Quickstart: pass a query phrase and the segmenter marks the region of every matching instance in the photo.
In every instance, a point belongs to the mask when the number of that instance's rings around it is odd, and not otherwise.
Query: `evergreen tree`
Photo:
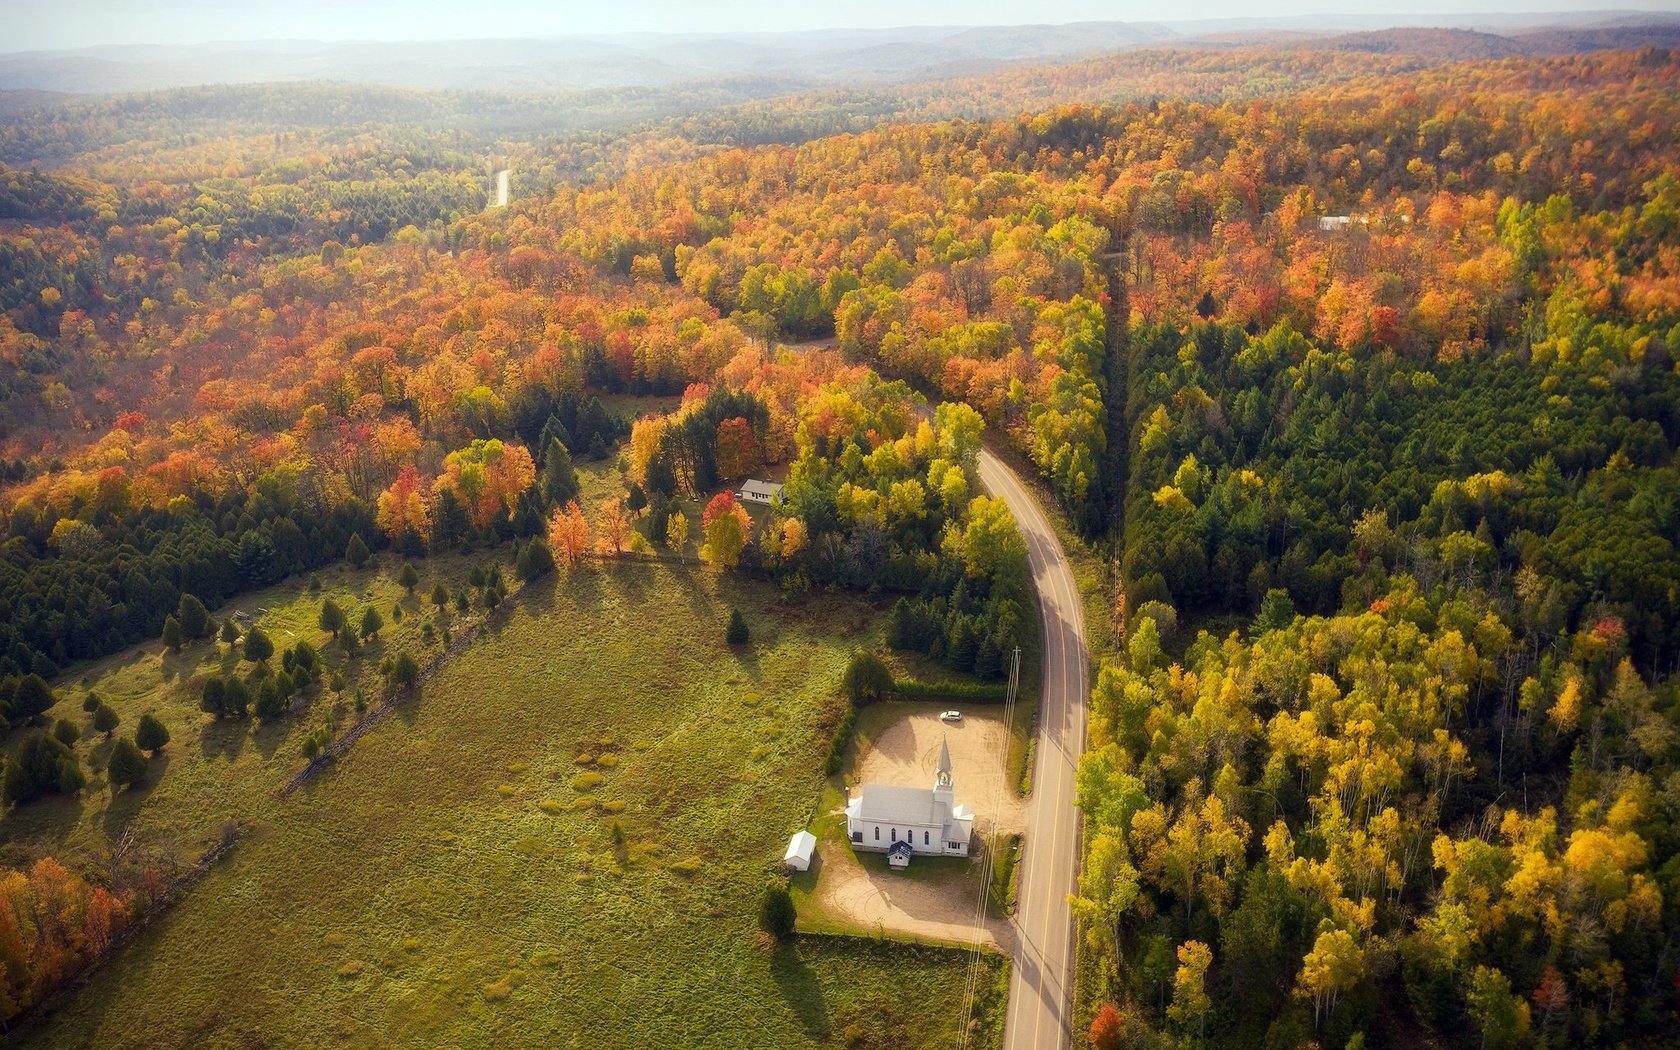
[[[201,601],[191,593],[183,593],[180,598],[175,616],[185,637],[190,640],[198,640],[210,637],[215,628],[214,621]]]
[[[335,634],[345,624],[345,619],[342,609],[331,599],[325,599],[322,604],[318,618],[318,627],[329,634]]]
[[[412,594],[419,581],[419,575],[412,563],[405,561],[399,572],[397,580],[407,593]]]
[[[245,717],[252,701],[249,687],[240,679],[235,677],[227,680],[224,696],[224,711],[229,716],[237,718]]]
[[[168,650],[172,652],[177,652],[181,649],[183,637],[181,625],[173,615],[165,617],[161,640]]]
[[[392,685],[398,688],[406,688],[411,685],[418,679],[419,669],[416,661],[408,652],[402,652],[392,661],[389,680]]]
[[[445,609],[451,599],[447,589],[440,580],[431,591],[430,602],[441,612]]]
[[[746,644],[749,639],[749,630],[742,614],[738,608],[732,608],[725,636],[727,644],[738,646]]]
[[[546,541],[540,537],[531,539],[522,549],[516,562],[516,572],[521,580],[528,581],[538,579],[553,572],[555,567],[554,556]]]
[[[561,506],[578,496],[580,486],[570,454],[566,446],[558,441],[548,445],[540,481],[543,496],[548,503],[554,506]]]
[[[212,677],[206,680],[202,688],[200,707],[202,711],[219,719],[227,713],[226,699],[227,685],[221,678]]]
[[[231,645],[239,639],[241,631],[233,617],[229,616],[221,625],[220,638],[222,642]]]
[[[167,745],[170,739],[169,732],[162,722],[149,713],[144,713],[136,726],[135,742],[140,749],[153,755]]]
[[[61,718],[55,724],[53,730],[53,736],[67,747],[73,747],[80,738],[81,732],[78,726],[67,718]]]
[[[369,606],[364,612],[360,622],[360,637],[365,640],[375,640],[379,631],[383,626],[384,622],[382,616],[375,607]]]
[[[105,733],[108,739],[120,722],[120,718],[113,708],[101,702],[93,713],[92,726],[96,731]]]
[[[81,789],[85,781],[73,753],[61,742],[49,734],[37,733],[30,736],[7,764],[4,788],[6,801],[22,804],[49,793],[69,794]]]
[[[147,763],[139,748],[131,741],[125,738],[118,741],[111,752],[107,767],[107,778],[113,793],[125,787],[131,786],[143,779],[147,769]]]
[[[796,924],[796,910],[785,881],[775,878],[768,883],[761,899],[759,914],[759,924],[764,931],[779,940],[785,940],[793,935]]]
[[[369,549],[359,533],[353,533],[346,547],[344,558],[354,569],[361,569],[366,566],[370,557]]]
[[[56,695],[42,675],[32,673],[23,677],[18,683],[8,708],[8,718],[14,723],[23,723],[45,713],[56,703]]]
[[[254,625],[246,633],[244,639],[243,654],[246,661],[258,663],[271,659],[274,651],[272,643],[265,633],[258,627]]]

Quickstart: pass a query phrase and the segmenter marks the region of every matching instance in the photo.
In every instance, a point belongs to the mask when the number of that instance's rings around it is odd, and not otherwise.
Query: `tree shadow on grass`
[[[214,719],[204,725],[200,735],[199,744],[201,755],[207,760],[219,758],[231,763],[239,758],[249,738],[249,721],[245,719]]]
[[[111,797],[103,816],[104,829],[108,838],[115,841],[135,818],[154,788],[161,782],[171,763],[170,753],[166,750],[158,753],[156,757],[147,760],[147,769],[141,780]],[[108,781],[105,789],[109,791]]]
[[[783,997],[810,1038],[818,1042],[826,1042],[832,1037],[827,1000],[819,978],[801,957],[798,940],[778,942],[771,959],[771,971]]]

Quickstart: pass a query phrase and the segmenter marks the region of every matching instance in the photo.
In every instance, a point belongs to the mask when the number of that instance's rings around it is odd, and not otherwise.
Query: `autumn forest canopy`
[[[879,607],[885,645],[988,681],[1037,633],[1021,538],[975,471],[983,445],[1035,474],[1075,540],[1111,564],[1112,627],[1091,700],[1091,747],[1081,766],[1080,1036],[1094,1046],[1660,1046],[1680,1020],[1680,51],[1649,47],[1570,54],[1461,55],[1459,38],[1380,47],[1149,50],[972,76],[784,94],[761,84],[668,85],[543,96],[313,84],[185,88],[57,103],[0,120],[0,722],[11,739],[5,794],[18,807],[83,787],[75,753],[52,736],[56,688],[81,665],[139,643],[211,637],[230,598],[387,550],[397,563],[506,547],[529,578],[595,558],[699,555],[708,569],[772,582],[793,598],[848,590]],[[10,1018],[100,952],[156,887],[115,885],[97,866],[11,856],[0,886],[0,1006]],[[775,504],[749,514],[731,490],[766,475],[786,484]],[[287,649],[288,688],[318,681],[317,654]],[[487,208],[493,168],[514,170],[511,205]],[[605,499],[579,489],[584,464],[615,479]]]

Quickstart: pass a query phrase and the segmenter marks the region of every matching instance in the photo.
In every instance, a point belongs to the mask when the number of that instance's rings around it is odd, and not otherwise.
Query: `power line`
[[[983,859],[975,912],[975,926],[965,980],[964,1003],[957,1041],[958,1050],[967,1050],[981,966],[984,924],[998,840],[997,825],[1002,802],[1001,793],[1009,775],[1008,760],[1013,731],[1019,679],[1020,646],[1013,648],[1003,719],[1003,732],[1000,760],[1002,776],[993,784],[991,793],[992,831]]]

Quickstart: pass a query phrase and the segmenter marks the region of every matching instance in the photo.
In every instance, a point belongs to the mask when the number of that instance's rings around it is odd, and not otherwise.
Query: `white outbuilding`
[[[784,857],[784,863],[790,871],[804,872],[808,870],[813,859],[817,841],[814,835],[808,831],[802,830],[792,835]]]

